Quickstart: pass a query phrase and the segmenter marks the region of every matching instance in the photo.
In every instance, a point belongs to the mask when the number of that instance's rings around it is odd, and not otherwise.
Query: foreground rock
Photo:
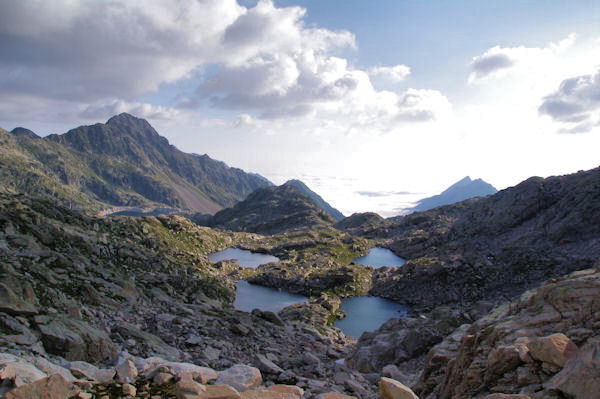
[[[452,337],[446,339],[429,352],[422,375],[415,391],[422,398],[454,398],[458,399],[500,394],[509,395],[526,395],[532,399],[553,398],[597,398],[600,375],[600,346],[600,314],[595,307],[600,296],[600,271],[591,269],[547,282],[540,288],[523,294],[519,300],[502,306],[470,326],[457,331]]]

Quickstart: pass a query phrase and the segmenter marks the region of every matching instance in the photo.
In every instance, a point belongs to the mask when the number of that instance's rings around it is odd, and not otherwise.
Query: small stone
[[[176,383],[175,389],[176,395],[178,399],[184,399],[193,398],[202,393],[206,391],[206,387],[201,384],[196,382],[190,378],[185,378]]]
[[[323,393],[316,396],[316,399],[358,399],[354,396],[350,396],[335,392],[331,392],[327,393]]]
[[[206,391],[202,393],[198,396],[198,399],[240,399],[241,397],[238,391],[232,387],[228,385],[210,385],[206,387]]]
[[[248,335],[249,331],[249,330],[246,326],[239,324],[235,324],[231,327],[231,331],[239,335],[245,336]]]
[[[411,389],[399,382],[390,378],[382,377],[379,382],[379,395],[380,399],[418,399],[418,398]]]
[[[270,391],[288,394],[294,395],[295,396],[299,399],[301,399],[304,394],[304,390],[299,387],[291,385],[285,385],[277,384],[269,387],[267,390]]]
[[[104,383],[109,383],[113,380],[115,373],[115,369],[100,369],[97,367],[88,363],[80,361],[71,362],[69,366],[70,370],[75,377],[80,377],[82,376],[90,380],[96,381]]]
[[[271,374],[279,374],[283,372],[284,370],[271,361],[267,359],[264,355],[260,354],[259,353],[256,357],[255,365],[257,366],[260,371]]]
[[[123,384],[122,389],[123,395],[128,396],[135,397],[137,392],[136,387],[130,384],[126,383],[127,384]]]
[[[121,361],[117,364],[116,369],[117,380],[122,383],[129,383],[133,382],[137,378],[138,374],[137,368],[132,360],[128,359],[121,359]]]
[[[169,374],[170,373],[158,372],[153,378],[153,383],[156,385],[161,386],[169,382],[173,379],[173,375]]]
[[[309,352],[305,352],[302,358],[303,362],[308,365],[321,363],[318,357],[313,354]]]

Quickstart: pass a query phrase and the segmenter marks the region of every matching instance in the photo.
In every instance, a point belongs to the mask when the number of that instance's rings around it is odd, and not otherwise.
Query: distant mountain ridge
[[[296,179],[292,179],[283,184],[293,186],[297,188],[304,194],[313,200],[316,205],[323,210],[329,214],[333,219],[337,221],[341,221],[345,216],[338,210],[334,208],[328,203],[320,196],[316,193],[310,189],[301,181]]]
[[[480,179],[472,180],[468,175],[446,189],[441,194],[421,199],[416,206],[410,209],[412,211],[423,211],[435,208],[439,206],[453,204],[470,198],[494,194],[499,191],[490,184]]]
[[[75,128],[62,135],[55,134],[42,138],[25,128],[17,128],[10,134],[1,133],[0,144],[4,150],[0,156],[0,176],[18,190],[33,194],[51,197],[80,208],[99,209],[107,205],[144,207],[155,206],[188,209],[204,213],[213,214],[223,207],[231,206],[244,198],[253,191],[270,183],[265,179],[228,166],[205,155],[198,156],[182,152],[157,133],[146,120],[124,113],[110,118],[107,122]]]

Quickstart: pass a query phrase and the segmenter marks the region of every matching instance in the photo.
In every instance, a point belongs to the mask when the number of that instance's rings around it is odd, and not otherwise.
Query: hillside
[[[328,203],[320,196],[316,193],[310,189],[300,180],[293,179],[288,181],[283,185],[289,185],[293,186],[297,188],[304,194],[310,198],[320,208],[329,214],[335,221],[339,221],[344,219],[344,215],[338,210],[334,208]]]
[[[267,185],[265,179],[228,166],[205,155],[199,156],[185,153],[170,145],[167,139],[159,135],[148,122],[128,114],[120,114],[109,119],[106,124],[99,123],[91,126],[81,126],[61,135],[51,135],[40,139],[27,129],[17,127],[9,139],[5,133],[1,143],[5,150],[0,156],[1,174],[18,190],[54,198],[64,204],[85,209],[100,209],[108,205],[141,207],[148,206],[162,206],[186,209],[212,214],[224,207],[230,206],[241,200],[257,188]]]
[[[420,200],[416,206],[409,210],[414,211],[423,211],[435,208],[441,206],[456,203],[470,198],[490,195],[495,194],[498,190],[481,179],[472,180],[469,176],[467,176],[449,187],[440,194]]]
[[[331,216],[320,208],[309,198],[292,185],[284,185],[275,187],[263,187],[250,194],[245,200],[238,203],[234,206],[218,212],[208,221],[208,226],[235,231],[244,231],[265,234],[275,234],[301,227],[313,228],[318,226],[334,224],[334,220]]]
[[[562,275],[586,267],[600,256],[600,167],[592,170],[569,175],[545,178],[533,177],[514,187],[509,188],[487,197],[477,198],[405,216],[392,221],[387,220],[363,230],[355,229],[358,233],[380,240],[397,254],[410,260],[399,270],[383,270],[376,274],[372,293],[426,308],[443,304],[463,304],[491,298],[511,298],[549,278]]]

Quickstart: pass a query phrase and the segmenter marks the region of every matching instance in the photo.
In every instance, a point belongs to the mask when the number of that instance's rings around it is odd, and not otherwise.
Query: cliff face
[[[532,398],[596,398],[600,384],[600,314],[597,310],[597,303],[600,296],[600,272],[595,269],[590,269],[549,281],[538,289],[526,292],[516,301],[504,305],[440,343],[429,352],[416,391],[421,398],[462,399],[497,394],[519,394]]]

